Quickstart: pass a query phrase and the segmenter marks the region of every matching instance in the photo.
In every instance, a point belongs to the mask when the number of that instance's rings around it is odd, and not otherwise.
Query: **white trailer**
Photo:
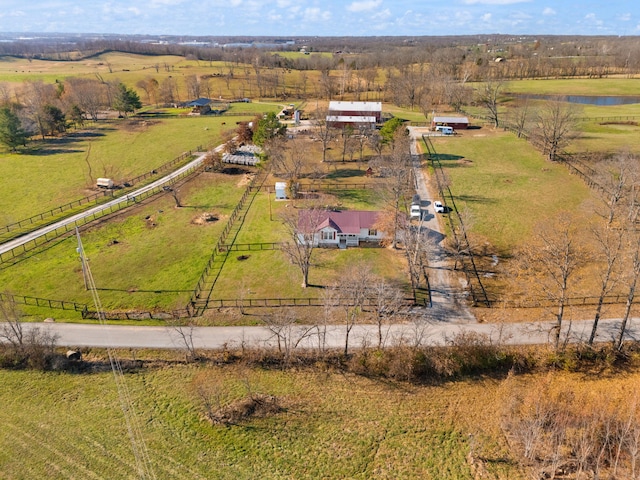
[[[97,178],[96,185],[97,187],[105,189],[112,189],[114,186],[112,179],[108,178]]]

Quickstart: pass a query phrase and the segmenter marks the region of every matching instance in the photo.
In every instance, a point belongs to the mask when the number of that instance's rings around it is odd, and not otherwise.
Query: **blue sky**
[[[635,0],[455,0],[329,0],[3,0],[0,15],[0,32],[43,32],[196,35],[277,35],[282,37],[308,35],[328,36],[349,35],[449,35],[488,33],[521,34],[640,35],[640,2]]]

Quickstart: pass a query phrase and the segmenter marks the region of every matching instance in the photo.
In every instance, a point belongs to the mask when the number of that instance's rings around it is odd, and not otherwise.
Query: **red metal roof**
[[[375,225],[380,212],[376,211],[363,211],[351,210],[341,211],[319,210],[299,210],[298,226],[301,230],[306,231],[314,230],[318,231],[328,227],[334,229],[339,233],[354,234],[359,234],[362,229],[369,229]]]

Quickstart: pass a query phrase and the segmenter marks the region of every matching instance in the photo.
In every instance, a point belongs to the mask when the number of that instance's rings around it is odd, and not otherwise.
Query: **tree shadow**
[[[433,160],[444,161],[460,160],[466,157],[458,155],[450,154],[434,154],[436,155],[432,155]]]
[[[43,149],[31,150],[27,153],[32,156],[47,156],[61,154],[67,154],[80,153],[85,151],[81,149],[59,148],[41,148]]]
[[[366,175],[366,170],[354,169],[338,169],[326,175],[326,179],[350,178],[357,177],[362,177]]]
[[[106,135],[105,134],[101,132],[83,131],[81,132],[75,132],[71,133],[66,137],[75,138],[92,138],[103,137]],[[113,127],[108,129],[102,129],[102,131],[108,130],[109,131],[114,131]]]
[[[455,200],[470,203],[484,204],[488,204],[488,205],[497,203],[496,200],[486,197],[475,195],[455,195]],[[444,207],[447,209],[449,207]],[[451,211],[451,209],[448,210]]]

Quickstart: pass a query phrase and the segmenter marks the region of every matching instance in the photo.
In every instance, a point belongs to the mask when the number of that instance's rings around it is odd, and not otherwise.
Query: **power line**
[[[156,478],[142,432],[139,420],[136,414],[129,390],[126,384],[123,370],[120,362],[112,348],[107,346],[107,351],[110,364],[114,377],[122,410],[124,415],[127,428],[136,462],[137,472],[140,479],[147,480],[155,480]],[[81,259],[85,285],[91,293],[100,325],[106,327],[106,318],[91,270],[87,261],[78,229],[76,227],[76,234],[78,241],[77,250]],[[110,336],[108,328],[104,328],[106,337]],[[108,345],[112,342],[107,342]]]

